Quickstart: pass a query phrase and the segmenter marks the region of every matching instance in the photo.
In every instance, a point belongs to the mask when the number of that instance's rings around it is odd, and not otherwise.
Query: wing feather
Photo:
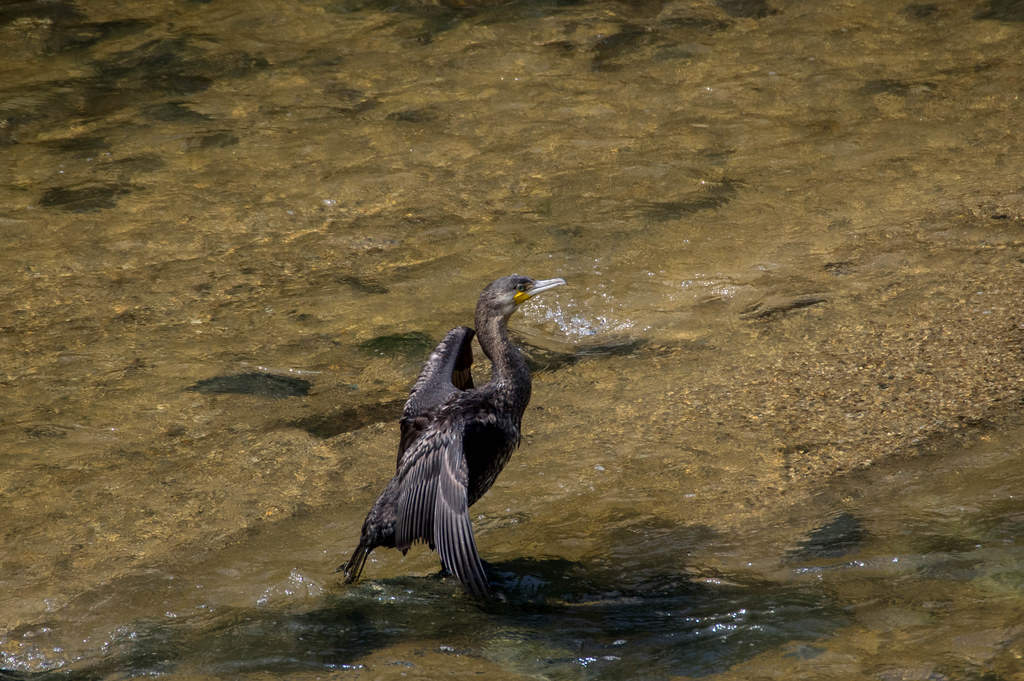
[[[468,501],[468,466],[463,448],[465,425],[459,418],[435,421],[413,445],[400,463],[401,490],[398,497],[395,530],[395,546],[404,551],[415,541],[424,540],[438,551],[443,566],[464,584],[470,593],[480,599],[485,598],[489,591],[483,564],[479,556],[472,529]]]
[[[489,591],[484,568],[475,543],[468,507],[468,467],[462,447],[461,428],[459,437],[446,448],[443,467],[440,471],[439,488],[435,501],[434,520],[434,535],[437,540],[437,549],[443,565],[461,581],[474,597],[484,599]]]
[[[448,332],[431,353],[411,391],[403,412],[404,417],[414,417],[439,408],[455,390],[465,390],[473,387],[471,375],[469,370],[473,360],[472,355],[471,341],[474,335],[473,329],[460,325]]]
[[[443,443],[436,438],[428,438],[418,441],[415,448],[405,462],[407,466],[398,474],[402,476],[401,490],[398,497],[395,530],[395,546],[404,551],[415,541],[422,540],[433,543],[434,510],[438,476],[442,465]]]
[[[460,326],[448,332],[431,353],[411,391],[400,420],[401,433],[398,457],[399,466],[403,455],[422,434],[432,421],[431,416],[455,393],[473,388],[471,369],[473,358],[471,342],[475,332],[470,327]]]

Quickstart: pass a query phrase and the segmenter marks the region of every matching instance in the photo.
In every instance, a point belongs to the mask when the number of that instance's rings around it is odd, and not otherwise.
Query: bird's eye
[[[516,290],[519,292],[525,292],[527,289],[527,285],[524,283],[522,283],[517,285]]]

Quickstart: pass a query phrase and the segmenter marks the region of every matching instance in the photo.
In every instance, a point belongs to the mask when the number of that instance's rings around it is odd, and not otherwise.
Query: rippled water
[[[20,653],[4,657],[12,669],[45,668],[60,656],[62,638],[89,631],[89,652],[68,665],[84,678],[158,674],[184,675],[270,673],[284,677],[344,670],[385,676],[483,672],[576,679],[723,675],[780,677],[823,674],[905,676],[927,669],[941,678],[971,678],[994,666],[1011,679],[1018,648],[1003,649],[1014,637],[1022,590],[1020,525],[1024,520],[1019,454],[1006,448],[1020,442],[1021,428],[1013,428],[1001,442],[989,441],[949,455],[941,472],[928,461],[883,468],[824,492],[803,514],[831,513],[820,526],[790,546],[756,532],[720,538],[685,527],[623,520],[622,529],[610,529],[583,559],[515,558],[491,564],[500,601],[483,607],[457,594],[459,587],[432,577],[401,576],[367,580],[347,590],[329,586],[308,539],[323,537],[322,518],[296,517],[257,534],[208,561],[141,574],[95,589],[71,622],[57,614],[50,625],[19,631]],[[707,552],[712,562],[750,559],[725,571],[687,558]],[[776,521],[790,530],[800,519],[790,516]],[[116,628],[97,632],[97,625],[121,621]]]
[[[1024,147],[1020,139],[1024,15],[1017,2],[468,2],[23,2],[0,5],[0,278],[0,374],[4,391],[0,421],[0,676],[126,678],[144,675],[385,678],[483,674],[503,678],[738,678],[1017,679],[1024,652],[1020,488],[1024,262]],[[448,327],[468,322],[480,288],[510,271],[570,281],[518,313],[512,324],[536,371],[522,448],[473,515],[479,544],[502,598],[480,607],[435,573],[438,560],[426,550],[374,553],[360,584],[345,588],[331,571],[352,550],[364,513],[390,472],[402,402],[423,360]]]

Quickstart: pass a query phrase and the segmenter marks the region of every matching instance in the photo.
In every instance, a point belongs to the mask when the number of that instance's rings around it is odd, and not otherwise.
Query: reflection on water
[[[0,676],[111,678],[145,675],[434,677],[443,673],[531,678],[1015,678],[1023,654],[1019,402],[1024,386],[1021,103],[1024,26],[1018,2],[620,2],[547,0],[116,3],[29,2],[0,5],[0,281],[0,378],[4,391],[0,447]],[[570,281],[511,322],[536,374],[521,450],[474,513],[480,546],[505,599],[482,608],[434,575],[437,558],[424,549],[373,557],[372,580],[344,589],[330,571],[352,548],[365,510],[392,466],[400,405],[427,352],[450,326],[468,323],[481,286],[511,271]]]

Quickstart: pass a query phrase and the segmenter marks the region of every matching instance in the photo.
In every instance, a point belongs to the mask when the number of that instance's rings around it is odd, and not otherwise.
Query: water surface
[[[339,1],[290,4],[221,2],[17,3],[0,8],[0,205],[2,350],[0,668],[26,674],[115,679],[143,675],[433,677],[443,673],[518,678],[1013,678],[1023,649],[1020,612],[1020,398],[1024,382],[1020,291],[1024,290],[1021,107],[1024,16],[1015,3],[530,2],[424,3]],[[480,288],[511,271],[570,281],[517,314],[512,327],[535,364],[534,396],[519,451],[491,493],[474,508],[474,526],[504,600],[481,608],[436,575],[436,558],[425,550],[375,553],[360,584],[344,588],[331,571],[351,550],[366,510],[390,472],[402,400],[433,343],[452,325],[467,323]]]

